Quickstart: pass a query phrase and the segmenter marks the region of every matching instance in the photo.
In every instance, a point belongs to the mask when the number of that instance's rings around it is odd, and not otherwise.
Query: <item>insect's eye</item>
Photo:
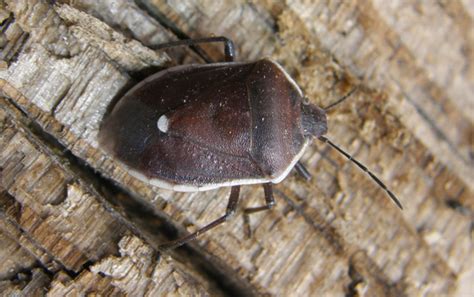
[[[305,105],[309,105],[310,103],[310,101],[308,97],[304,97],[302,101],[303,104]]]

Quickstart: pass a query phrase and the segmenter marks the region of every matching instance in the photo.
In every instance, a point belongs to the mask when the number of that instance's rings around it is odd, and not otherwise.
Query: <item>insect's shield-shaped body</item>
[[[311,139],[325,134],[327,129],[326,113],[318,107],[305,103],[302,92],[290,76],[274,61],[264,59],[255,62],[243,63],[233,62],[178,66],[156,73],[132,88],[116,105],[101,127],[100,142],[107,151],[128,168],[131,174],[154,185],[178,191],[200,191],[226,186],[274,182],[283,180],[299,159]]]

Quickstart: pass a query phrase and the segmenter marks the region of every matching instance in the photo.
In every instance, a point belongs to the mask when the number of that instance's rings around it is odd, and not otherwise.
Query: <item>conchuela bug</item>
[[[327,131],[326,110],[308,103],[298,85],[278,63],[267,58],[252,62],[235,62],[235,52],[233,42],[223,36],[198,39],[177,41],[161,45],[160,49],[210,42],[224,42],[226,62],[176,66],[159,72],[140,82],[122,97],[105,120],[99,134],[100,144],[105,150],[126,167],[130,174],[152,185],[176,191],[203,191],[224,187],[232,187],[226,213],[220,218],[194,233],[162,246],[168,248],[179,246],[227,220],[236,210],[241,185],[263,184],[265,205],[244,210],[247,214],[270,209],[275,203],[271,185],[281,182],[294,167],[302,176],[309,177],[307,171],[299,161],[306,147],[316,138],[326,143],[338,151],[364,171],[380,186],[384,189],[392,200],[401,208],[401,204],[392,192],[367,168],[324,136]]]

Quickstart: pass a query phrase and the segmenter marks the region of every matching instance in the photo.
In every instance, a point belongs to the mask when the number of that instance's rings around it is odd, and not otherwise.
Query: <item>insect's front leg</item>
[[[252,235],[252,231],[250,227],[249,220],[249,215],[253,213],[269,210],[274,207],[276,203],[274,199],[273,192],[272,184],[270,183],[265,183],[267,184],[263,184],[265,200],[266,205],[258,207],[246,208],[244,211],[244,223],[246,226],[246,234],[249,239]]]

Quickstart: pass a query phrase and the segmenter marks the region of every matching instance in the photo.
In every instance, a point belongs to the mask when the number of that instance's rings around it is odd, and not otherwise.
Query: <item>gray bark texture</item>
[[[474,23],[474,1],[359,0],[337,1],[212,1],[108,0],[92,1],[0,0],[0,295],[57,296],[111,295],[119,296],[474,296],[473,230],[474,226]],[[262,186],[243,186],[240,210],[232,220],[178,249],[162,252],[157,248],[160,244],[193,231],[220,217],[225,212],[229,188],[197,193],[179,193],[153,187],[133,177],[98,145],[97,136],[103,116],[121,94],[147,75],[173,65],[203,62],[193,49],[183,48],[167,51],[153,51],[154,46],[177,39],[213,36],[227,35],[236,44],[238,62],[270,57],[280,63],[294,78],[312,103],[325,107],[357,87],[348,99],[328,112],[329,138],[373,170],[401,200],[405,209],[401,212],[387,197],[386,193],[350,162],[322,142],[315,140],[301,159],[313,177],[308,183],[293,172],[275,188],[276,206],[271,210],[250,216],[249,224],[253,234],[248,239],[241,209],[264,204]],[[213,60],[223,60],[221,44],[202,47]]]

